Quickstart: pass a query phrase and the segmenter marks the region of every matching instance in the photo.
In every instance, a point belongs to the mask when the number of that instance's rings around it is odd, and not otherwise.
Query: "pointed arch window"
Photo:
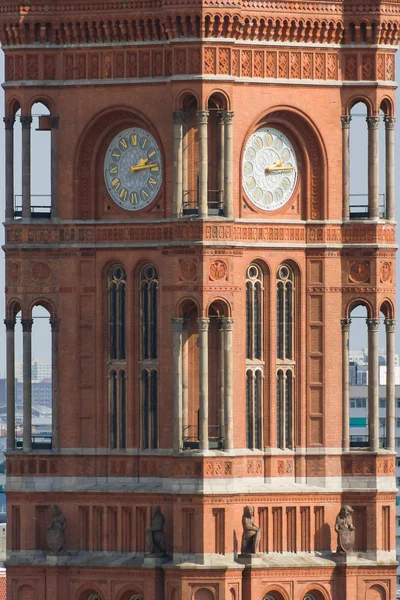
[[[108,279],[108,379],[109,431],[109,446],[113,449],[119,449],[126,448],[126,275],[124,269],[119,265],[115,265],[110,269]]]
[[[263,388],[264,368],[263,345],[264,332],[263,317],[264,295],[264,276],[261,268],[257,263],[253,263],[248,266],[246,277],[246,442],[248,448],[259,449],[263,448]]]
[[[277,292],[277,390],[276,398],[277,436],[277,446],[282,449],[294,447],[294,378],[295,372],[294,339],[294,296],[295,290],[294,283],[294,274],[290,265],[282,264],[278,269],[276,286]]]
[[[144,266],[140,273],[140,362],[141,384],[140,388],[141,400],[141,444],[144,449],[158,448],[158,336],[158,274],[156,268],[150,264]]]

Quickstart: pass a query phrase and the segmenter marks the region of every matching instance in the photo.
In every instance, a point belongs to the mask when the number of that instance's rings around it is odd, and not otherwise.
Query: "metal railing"
[[[200,445],[197,426],[186,426],[183,431],[183,450],[190,450],[199,449]],[[217,425],[209,425],[209,445],[209,449],[223,449],[223,438],[219,434],[220,427]],[[210,435],[210,430],[212,430],[214,435]]]
[[[40,219],[45,218],[51,218],[51,195],[35,194],[31,194],[30,213],[30,218],[36,218]],[[22,218],[22,195],[14,195],[14,219]],[[40,201],[31,200],[39,197],[42,200]]]
[[[184,190],[183,195],[182,214],[185,216],[198,215],[199,211],[198,194],[198,190]],[[223,216],[223,190],[208,190],[208,200],[207,204],[208,208],[208,215],[213,216]]]
[[[369,436],[367,435],[350,435],[350,448],[369,448]],[[380,448],[385,448],[386,446],[386,438],[384,437],[380,437],[379,442]]]
[[[368,199],[368,194],[350,194],[350,219],[368,219],[370,216],[369,212]],[[385,218],[386,214],[385,199],[385,194],[379,194],[379,218]],[[352,201],[353,198],[359,200]]]
[[[31,436],[32,450],[47,450],[52,449],[52,434],[35,434]],[[15,448],[18,450],[23,448],[23,436],[17,436],[15,439]]]

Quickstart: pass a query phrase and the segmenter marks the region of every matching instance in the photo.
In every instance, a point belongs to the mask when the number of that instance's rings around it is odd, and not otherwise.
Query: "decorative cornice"
[[[26,44],[52,44],[65,45],[138,41],[172,40],[197,37],[217,37],[249,40],[283,41],[331,44],[346,42],[360,43],[360,21],[366,22],[367,44],[382,44],[396,46],[398,42],[400,9],[399,3],[384,4],[376,2],[349,6],[344,2],[277,2],[245,0],[242,4],[235,0],[227,0],[221,3],[216,0],[203,0],[187,8],[184,2],[152,0],[136,2],[99,2],[88,5],[77,3],[62,4],[34,3],[27,8],[15,3],[0,7],[0,36],[3,46],[18,46]],[[343,19],[343,13],[351,15],[351,22],[355,27],[356,40],[349,39],[349,18]],[[220,15],[206,14],[220,5]],[[388,15],[390,21],[375,23],[383,15]],[[319,18],[315,19],[316,13],[320,13]],[[197,15],[202,10],[202,17]],[[41,28],[35,27],[40,22]]]

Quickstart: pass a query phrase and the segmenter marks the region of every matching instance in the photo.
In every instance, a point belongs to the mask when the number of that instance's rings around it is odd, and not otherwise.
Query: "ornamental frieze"
[[[252,47],[249,39],[249,47],[234,45],[208,45],[203,49],[195,44],[169,48],[163,46],[139,48],[131,46],[122,46],[99,50],[95,48],[66,50],[58,50],[58,55],[49,51],[45,53],[34,51],[26,53],[7,52],[5,77],[8,82],[25,80],[46,82],[96,80],[147,79],[168,78],[175,76],[209,75],[260,80],[280,79],[297,83],[315,81],[395,81],[394,53],[383,52],[353,51],[345,53],[337,49],[330,50],[322,48],[314,49],[286,47],[280,48],[257,45]]]
[[[20,244],[67,245],[71,243],[87,246],[105,243],[149,242],[169,244],[185,241],[189,243],[199,241],[233,243],[237,242],[268,243],[313,244],[328,244],[332,242],[343,244],[392,244],[395,240],[395,227],[388,225],[366,225],[362,224],[350,226],[327,225],[318,227],[307,225],[270,225],[266,222],[262,224],[193,224],[189,223],[175,224],[125,224],[117,227],[109,225],[87,226],[40,225],[34,226],[6,225],[6,245]]]

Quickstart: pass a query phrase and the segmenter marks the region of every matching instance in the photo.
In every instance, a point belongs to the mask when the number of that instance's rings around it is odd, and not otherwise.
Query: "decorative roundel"
[[[298,171],[296,155],[293,146],[285,134],[274,128],[264,127],[252,134],[248,140],[245,149],[243,160],[243,187],[250,201],[261,210],[270,211],[278,209],[284,205],[290,198],[296,185]]]
[[[121,132],[112,140],[106,153],[104,167],[105,183],[111,197],[116,204],[129,211],[138,211],[149,205],[156,197],[160,189],[162,181],[162,169],[161,152],[153,136],[145,130],[140,128],[130,128]]]

